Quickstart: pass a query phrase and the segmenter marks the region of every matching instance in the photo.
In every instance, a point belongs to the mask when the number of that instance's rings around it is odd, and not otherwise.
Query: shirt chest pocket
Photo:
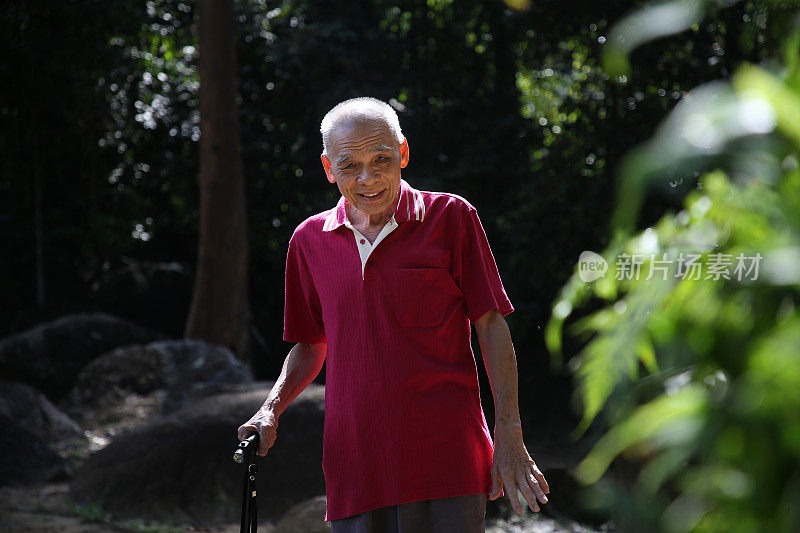
[[[402,325],[413,327],[429,327],[439,325],[444,319],[444,307],[446,296],[446,278],[448,274],[444,268],[436,267],[428,268],[413,268],[397,269],[395,278],[396,299],[394,306],[398,320]]]

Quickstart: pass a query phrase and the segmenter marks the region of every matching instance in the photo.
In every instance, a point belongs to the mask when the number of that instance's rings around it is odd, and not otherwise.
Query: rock
[[[52,444],[56,444],[65,440],[82,436],[82,432],[79,426],[69,417],[52,404],[42,393],[23,383],[0,380],[0,416],[7,420],[12,420],[24,427],[43,441]],[[3,427],[0,431],[6,431]]]
[[[45,482],[65,477],[67,473],[67,466],[65,461],[47,445],[44,440],[30,429],[17,421],[0,413],[0,460],[0,485]]]
[[[240,385],[239,390],[207,396],[170,415],[116,437],[110,445],[91,456],[77,472],[71,484],[71,497],[80,503],[97,501],[116,518],[138,518],[165,522],[220,523],[238,523],[241,510],[243,467],[231,461],[237,441],[236,428],[254,413],[264,401],[271,383]],[[324,412],[324,387],[312,383],[288,408],[281,417],[277,441],[266,457],[258,459],[258,515],[261,520],[276,520],[295,503],[326,492],[321,465]]]
[[[252,381],[252,375],[245,364],[234,357],[229,349],[194,339],[180,339],[153,342],[145,345],[130,345],[118,348],[97,358],[87,365],[77,378],[75,385],[62,404],[66,411],[92,429],[102,426],[109,426],[119,429],[132,428],[157,414],[173,412],[190,400],[215,391],[227,385]]]
[[[25,382],[42,391],[52,400],[60,399],[71,387],[75,378],[85,365],[99,355],[120,346],[145,343],[158,339],[160,335],[146,330],[130,322],[103,313],[87,313],[66,316],[0,340],[0,373],[7,378]]]
[[[0,484],[43,482],[66,477],[69,472],[69,466],[55,451],[69,440],[79,438],[82,433],[77,424],[48,401],[43,394],[22,383],[0,380]]]
[[[585,526],[566,517],[553,518],[539,513],[526,514],[516,515],[507,520],[497,519],[487,520],[486,533],[589,533],[604,532],[610,530],[606,527],[602,527],[598,529]]]
[[[290,508],[271,531],[271,533],[294,533],[298,532],[311,533],[327,533],[331,531],[330,523],[324,521],[324,517],[326,512],[326,496],[322,495],[304,501],[297,504]]]
[[[81,438],[81,430],[76,423],[52,404],[42,393],[23,383],[0,380],[0,484],[11,484],[44,482],[68,477],[70,470],[66,462],[56,451],[65,448],[69,440]]]

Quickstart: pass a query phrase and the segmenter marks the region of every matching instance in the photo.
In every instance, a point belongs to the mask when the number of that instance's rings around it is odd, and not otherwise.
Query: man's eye
[[[355,167],[354,163],[350,162],[352,163],[349,163],[345,166],[341,168],[344,170],[351,169]]]
[[[390,158],[387,156],[378,156],[376,159],[377,161],[382,162],[388,161]]]

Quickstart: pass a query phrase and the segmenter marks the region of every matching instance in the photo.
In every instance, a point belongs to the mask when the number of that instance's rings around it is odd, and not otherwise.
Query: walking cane
[[[244,465],[244,474],[241,524],[240,533],[257,533],[256,476],[257,471],[256,454],[259,444],[259,437],[256,432],[240,442],[233,456],[233,461]]]

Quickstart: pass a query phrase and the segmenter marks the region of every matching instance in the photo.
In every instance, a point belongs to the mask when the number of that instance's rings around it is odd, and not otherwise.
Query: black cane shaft
[[[240,527],[240,533],[248,533],[249,522],[248,511],[250,503],[249,493],[249,483],[247,473],[244,480],[243,488],[242,505],[242,509]]]
[[[248,466],[249,495],[248,496],[250,504],[250,519],[251,533],[256,533],[257,529],[257,489],[256,476],[258,469],[257,464],[253,463]]]
[[[242,513],[240,525],[240,533],[256,533],[257,529],[256,480],[257,466],[255,463],[257,450],[259,443],[258,434],[253,434],[240,442],[234,455],[234,461],[244,463],[244,473],[242,503]]]

